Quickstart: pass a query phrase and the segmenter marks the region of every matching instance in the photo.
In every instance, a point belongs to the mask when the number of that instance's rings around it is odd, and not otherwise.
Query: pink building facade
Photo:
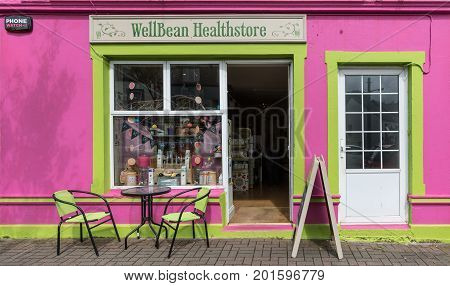
[[[361,238],[381,237],[450,240],[450,166],[447,161],[450,157],[449,107],[450,67],[450,5],[444,1],[312,1],[47,1],[14,1],[1,1],[0,8],[3,17],[10,15],[24,15],[33,17],[33,28],[31,32],[17,33],[9,32],[2,28],[0,32],[0,169],[0,236],[17,237],[54,237],[59,218],[50,195],[59,189],[78,189],[104,194],[111,202],[116,221],[124,231],[139,220],[138,202],[120,195],[109,182],[109,165],[98,171],[99,157],[96,140],[100,128],[96,121],[105,116],[98,113],[95,98],[100,91],[95,61],[98,56],[107,62],[122,58],[106,55],[109,44],[90,42],[89,15],[157,15],[162,18],[169,15],[257,15],[305,15],[306,40],[291,47],[302,51],[286,55],[282,49],[283,59],[292,60],[294,83],[293,100],[296,113],[293,118],[296,133],[303,143],[294,142],[295,155],[292,171],[293,181],[291,193],[291,218],[295,222],[305,184],[314,154],[323,155],[327,164],[337,218],[344,236]],[[343,165],[340,141],[343,137],[349,143],[351,130],[344,122],[350,120],[345,99],[338,99],[349,93],[342,78],[359,77],[364,81],[369,76],[389,77],[391,70],[398,70],[398,77],[406,81],[395,92],[401,98],[398,110],[400,128],[399,137],[405,134],[400,153],[397,169],[401,169],[400,184],[406,194],[396,194],[402,218],[390,220],[391,214],[377,209],[360,219],[355,208],[389,208],[390,198],[379,200],[380,205],[374,206],[367,202],[373,199],[372,194],[360,195],[361,183],[386,182],[392,179],[387,172],[381,172],[383,177],[362,177],[349,171]],[[292,230],[290,224],[261,226],[255,223],[237,227],[229,223],[230,203],[226,188],[213,188],[207,214],[213,237],[289,237]],[[327,237],[328,222],[322,191],[317,187],[307,220],[307,237]],[[209,60],[217,54],[217,60],[228,60],[222,44],[206,43],[193,43],[198,49],[197,60],[204,56]],[[125,45],[148,45],[151,57],[152,45],[167,46],[169,58],[175,56],[176,46],[184,44],[173,42],[163,44],[150,42],[129,43]],[[268,47],[270,51],[259,53],[258,58],[280,58],[273,53],[282,43]],[[162,213],[165,197],[156,200],[155,213],[156,219]],[[121,51],[123,60],[140,60],[133,50],[128,56]],[[86,207],[99,208],[98,202],[83,198]],[[252,59],[256,54],[240,52],[238,59]],[[249,43],[249,49],[256,49],[266,43]],[[201,45],[210,45],[213,51],[203,52]],[[386,186],[381,183],[379,196],[384,196]],[[105,235],[114,235],[106,228],[98,232]],[[368,157],[368,152],[361,150],[354,152]],[[365,98],[364,91],[354,91]],[[246,45],[245,41],[229,45]],[[361,131],[361,137],[371,136]],[[164,57],[158,49],[158,58]],[[66,232],[67,238],[75,233]]]

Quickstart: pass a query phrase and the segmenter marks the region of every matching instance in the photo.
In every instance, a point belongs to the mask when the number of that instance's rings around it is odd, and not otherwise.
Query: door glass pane
[[[380,76],[363,76],[363,92],[366,93],[378,93],[380,90]]]
[[[360,114],[346,114],[346,130],[349,131],[361,131],[362,129],[362,115]]]
[[[114,182],[116,186],[125,185],[131,186],[136,185],[168,185],[172,186],[187,185],[219,185],[222,173],[221,116],[154,116],[116,116],[113,121],[114,143]],[[153,178],[151,182],[150,175],[151,171]]]
[[[171,73],[171,106],[172,110],[216,110],[220,109],[219,67],[219,64],[176,64],[174,65],[170,65]]]
[[[399,163],[398,158],[400,145],[399,128],[399,76],[395,75],[353,75],[349,76],[345,76],[345,83],[346,141],[346,165],[348,169],[367,169],[398,168]],[[384,163],[382,159],[387,159]],[[388,152],[385,156],[384,152]]]
[[[163,64],[114,64],[114,109],[120,111],[126,110],[129,111],[146,111],[163,110]]]
[[[345,99],[346,103],[346,112],[361,112],[361,103],[362,105],[361,99],[361,95],[351,95],[347,94]]]
[[[361,76],[345,76],[345,92],[348,93],[361,93]]]
[[[399,90],[399,81],[398,76],[381,76],[381,87],[382,85],[381,92],[384,93],[397,93]]]
[[[399,103],[399,99],[398,94],[382,94],[382,111],[387,112],[397,112],[399,111],[398,107]]]
[[[382,138],[383,144],[383,150],[398,150],[399,148],[399,133],[397,132],[383,132]]]
[[[380,118],[379,114],[364,114],[364,130],[367,131],[376,131],[380,130]]]
[[[352,150],[362,150],[362,133],[347,133],[346,136],[346,149],[347,151]]]
[[[364,111],[369,112],[379,112],[380,110],[380,95],[378,94],[365,94],[364,97]]]
[[[381,168],[381,152],[364,152],[364,168],[367,169],[377,169]]]
[[[365,133],[364,136],[364,149],[367,150],[380,150],[380,134],[378,133]]]
[[[399,152],[383,152],[383,168],[386,169],[398,169],[399,167]]]
[[[347,152],[346,155],[346,168],[349,169],[362,169],[362,152]]]
[[[399,121],[398,114],[383,114],[382,116],[382,120],[383,130],[386,131],[398,131],[399,129]]]

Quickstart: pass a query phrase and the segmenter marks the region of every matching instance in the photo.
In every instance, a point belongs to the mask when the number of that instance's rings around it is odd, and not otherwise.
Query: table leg
[[[137,236],[139,240],[140,236],[139,229],[147,222],[146,209],[146,204],[145,199],[141,198],[141,223],[129,233],[126,235],[125,240],[125,248],[126,250],[128,246],[127,241],[130,235],[137,231]]]
[[[154,234],[156,237],[157,233],[153,227],[152,225],[153,221],[153,209],[152,211],[153,205],[153,201],[152,197],[149,196],[148,199],[148,215],[149,213],[148,219],[148,223],[151,230]]]
[[[153,233],[154,233],[155,237],[158,235],[152,225],[156,225],[159,227],[161,227],[161,224],[156,223],[153,219],[153,199],[154,198],[150,197],[148,199],[148,213],[149,215],[148,220],[149,226]],[[162,226],[164,228],[166,236],[166,239],[168,236],[167,227],[163,225]]]

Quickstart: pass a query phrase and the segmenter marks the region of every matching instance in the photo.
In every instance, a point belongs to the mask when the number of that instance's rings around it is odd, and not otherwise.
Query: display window
[[[119,64],[114,66],[114,110],[133,110],[142,111],[163,110],[163,64]]]
[[[111,103],[111,131],[112,183],[115,187],[155,185],[171,186],[208,185],[212,186],[223,185],[222,136],[223,113],[220,104],[220,63],[120,62],[112,62],[111,67],[112,82]]]
[[[216,110],[220,109],[220,97],[219,74],[219,64],[175,64],[170,66],[171,86],[171,104],[172,110]]]

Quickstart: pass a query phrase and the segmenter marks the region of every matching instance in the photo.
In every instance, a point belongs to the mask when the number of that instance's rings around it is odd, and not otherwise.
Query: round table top
[[[171,191],[171,187],[155,186],[141,186],[137,187],[133,187],[128,189],[121,190],[121,194],[125,196],[153,196],[165,194],[170,192]]]

